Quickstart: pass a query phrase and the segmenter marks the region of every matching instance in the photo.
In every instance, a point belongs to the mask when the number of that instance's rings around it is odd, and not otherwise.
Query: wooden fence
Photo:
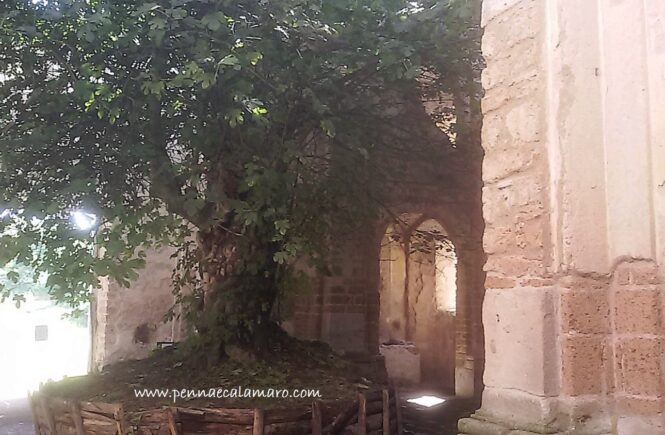
[[[392,389],[359,394],[356,400],[351,403],[331,405],[316,401],[309,407],[268,410],[259,409],[189,408],[172,406],[137,412],[123,412],[123,405],[98,402],[79,402],[54,398],[38,393],[30,397],[35,426],[35,434],[40,435],[178,435],[201,434],[258,435],[402,435],[402,425],[400,401],[397,392]]]

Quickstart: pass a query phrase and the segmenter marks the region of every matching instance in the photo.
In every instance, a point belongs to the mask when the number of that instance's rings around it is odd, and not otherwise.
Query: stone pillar
[[[638,0],[485,0],[483,7],[483,51],[488,65],[483,74],[483,147],[486,153],[483,168],[483,210],[486,222],[484,245],[488,257],[485,301],[483,311],[486,359],[482,408],[471,418],[460,421],[460,431],[466,434],[541,433],[648,434],[665,432],[664,403],[663,263],[665,259],[665,118],[661,103],[665,94],[665,5]]]
[[[474,419],[462,421],[461,428],[468,433],[487,433],[487,429],[508,422],[537,432],[543,430],[556,415],[554,399],[559,393],[559,362],[549,357],[551,350],[557,346],[556,321],[554,317],[556,298],[550,271],[551,253],[548,248],[550,243],[549,178],[546,122],[547,114],[543,104],[547,89],[546,77],[542,72],[545,61],[542,47],[546,37],[544,22],[544,5],[542,1],[502,2],[485,1],[483,15],[485,29],[483,48],[488,65],[483,75],[483,83],[486,93],[483,103],[484,120],[482,137],[485,156],[483,167],[483,200],[486,225],[484,245],[488,258],[486,266],[486,290],[483,307],[483,322],[485,333],[485,363],[483,405]]]

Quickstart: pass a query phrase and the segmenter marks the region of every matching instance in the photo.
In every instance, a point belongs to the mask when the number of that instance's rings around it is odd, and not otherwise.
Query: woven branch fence
[[[360,393],[356,400],[340,405],[328,405],[315,401],[311,406],[272,410],[254,409],[244,409],[167,407],[136,412],[125,412],[122,405],[99,402],[79,402],[50,397],[37,392],[30,397],[36,435],[186,435],[193,434],[264,435],[402,435],[402,421],[399,395],[394,389]]]

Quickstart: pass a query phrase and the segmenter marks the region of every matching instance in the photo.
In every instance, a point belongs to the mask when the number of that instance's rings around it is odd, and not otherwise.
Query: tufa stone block
[[[573,396],[588,394],[599,394],[603,392],[603,372],[602,368],[603,360],[603,350],[605,345],[603,337],[593,336],[573,336],[565,338],[562,348],[562,389],[564,393]]]

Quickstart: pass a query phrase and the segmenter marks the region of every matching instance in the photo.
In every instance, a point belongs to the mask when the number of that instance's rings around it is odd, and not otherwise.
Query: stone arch
[[[379,193],[380,207],[384,212],[374,222],[365,222],[354,232],[335,239],[335,273],[320,277],[311,296],[298,300],[289,323],[289,330],[299,337],[324,340],[340,351],[356,354],[369,353],[373,357],[379,352],[380,336],[380,274],[381,242],[389,225],[405,214],[409,217],[406,226],[417,225],[428,219],[434,219],[442,225],[454,245],[458,258],[456,282],[458,290],[456,302],[455,367],[455,388],[460,395],[478,398],[483,388],[484,341],[481,318],[481,306],[483,302],[485,274],[483,270],[485,259],[482,242],[483,227],[481,193],[482,185],[481,172],[483,153],[480,143],[480,119],[468,95],[452,96],[451,110],[470,127],[457,132],[454,147],[444,132],[437,129],[419,137],[404,138],[408,143],[408,152],[383,154],[376,156],[388,183]]]
[[[391,364],[395,364],[394,357],[400,355],[410,361],[406,365],[419,364],[418,374],[411,370],[401,376],[404,383],[421,381],[429,386],[437,386],[448,393],[469,396],[474,395],[474,358],[470,341],[483,337],[473,337],[468,298],[476,289],[468,289],[470,282],[465,275],[471,270],[477,272],[479,264],[469,264],[469,257],[476,261],[479,257],[461,256],[465,260],[458,263],[458,247],[464,250],[469,244],[461,219],[455,219],[452,212],[432,207],[426,209],[414,207],[415,211],[402,213],[384,221],[379,225],[380,241],[378,290],[375,295],[379,307],[376,322],[378,331],[377,338],[390,370]],[[437,261],[437,249],[427,252],[407,247],[414,237],[421,237],[434,234],[439,242],[445,241],[450,252],[448,258],[441,257]],[[440,289],[446,286],[454,292],[448,295],[448,303],[441,300]],[[399,288],[390,296],[386,296],[388,283]],[[447,274],[443,269],[445,261],[449,261]],[[397,230],[398,234],[391,241],[389,235]],[[394,294],[400,288],[404,289],[404,294]],[[449,226],[451,220],[458,226]],[[450,299],[455,306],[450,307]]]

